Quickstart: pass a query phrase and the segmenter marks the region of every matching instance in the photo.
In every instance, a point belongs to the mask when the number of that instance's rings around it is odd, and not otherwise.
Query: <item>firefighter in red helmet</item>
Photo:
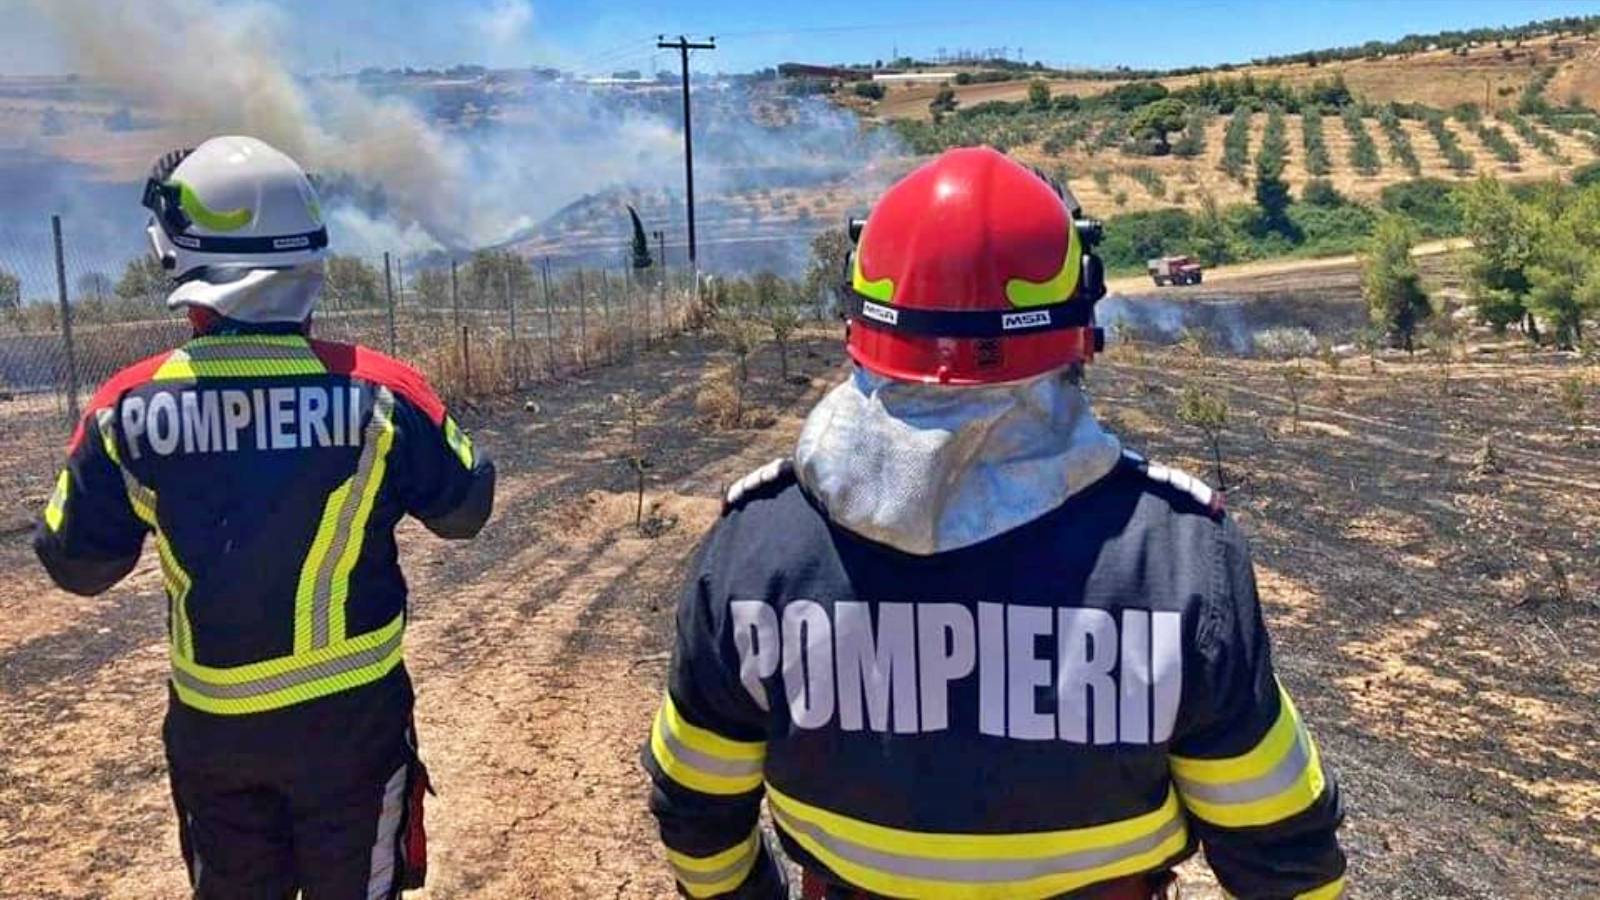
[[[847,309],[853,372],[810,413],[792,458],[765,466],[729,489],[724,515],[702,545],[679,603],[674,662],[642,759],[653,781],[651,802],[680,892],[691,897],[787,897],[784,873],[758,824],[764,798],[783,849],[803,873],[803,896],[815,898],[1154,898],[1169,890],[1172,867],[1200,848],[1230,896],[1336,898],[1344,891],[1340,794],[1292,700],[1275,676],[1245,538],[1205,483],[1129,452],[1093,418],[1077,375],[1098,349],[1092,306],[1105,292],[1093,224],[1080,220],[1070,195],[993,149],[960,149],[942,155],[889,189],[866,220],[850,265]]]

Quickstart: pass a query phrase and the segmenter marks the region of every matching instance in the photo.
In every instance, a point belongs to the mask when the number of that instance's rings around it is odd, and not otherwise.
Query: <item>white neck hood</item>
[[[1019,382],[977,387],[955,387],[897,382],[856,367],[850,379],[834,388],[808,416],[795,453],[796,474],[836,524],[863,537],[915,555],[933,555],[978,543],[1035,520],[1112,471],[1121,456],[1121,444],[1092,417],[1084,391],[1060,371]]]
[[[167,304],[172,310],[193,305],[208,308],[230,319],[253,324],[303,321],[311,314],[324,282],[324,268],[321,260],[288,268],[270,269],[220,269],[178,286],[168,297]]]

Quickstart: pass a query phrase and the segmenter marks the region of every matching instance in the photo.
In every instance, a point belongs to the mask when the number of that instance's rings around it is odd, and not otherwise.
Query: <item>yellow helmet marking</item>
[[[1077,288],[1081,273],[1082,253],[1079,237],[1076,229],[1069,220],[1068,227],[1069,239],[1062,267],[1056,275],[1043,282],[1032,282],[1021,278],[1008,280],[1006,287],[1007,296],[1013,305],[1019,307],[1034,307],[1062,302],[1071,298]]]
[[[853,288],[857,293],[883,303],[893,303],[895,284],[893,278],[886,278],[875,280],[870,280],[865,276],[861,264],[861,252],[859,247],[853,255],[853,267],[852,278]]]
[[[250,209],[244,208],[221,212],[210,210],[192,187],[183,181],[175,180],[169,183],[179,188],[181,210],[194,222],[212,231],[221,232],[236,231],[249,225],[254,215]]]

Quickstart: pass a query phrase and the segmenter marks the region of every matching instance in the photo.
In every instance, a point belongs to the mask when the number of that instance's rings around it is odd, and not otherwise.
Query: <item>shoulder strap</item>
[[[782,458],[773,460],[736,481],[724,492],[723,515],[740,506],[751,498],[773,496],[795,480],[793,460]]]
[[[1223,493],[1212,488],[1201,479],[1177,469],[1151,462],[1136,452],[1124,449],[1123,454],[1123,463],[1151,481],[1169,486],[1188,495],[1214,518],[1221,518],[1225,511],[1225,499]]]

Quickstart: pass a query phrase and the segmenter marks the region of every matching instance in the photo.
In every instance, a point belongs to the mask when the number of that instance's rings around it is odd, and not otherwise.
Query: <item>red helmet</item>
[[[1085,249],[1098,235],[1098,225],[1086,222],[1083,236],[1074,220],[1076,205],[1071,196],[1028,168],[991,148],[952,149],[912,173],[886,191],[862,226],[850,269],[848,351],[859,365],[892,379],[950,384],[988,384],[1022,379],[1093,358],[1100,335],[1093,325],[1093,304],[1105,293],[1100,261]]]

